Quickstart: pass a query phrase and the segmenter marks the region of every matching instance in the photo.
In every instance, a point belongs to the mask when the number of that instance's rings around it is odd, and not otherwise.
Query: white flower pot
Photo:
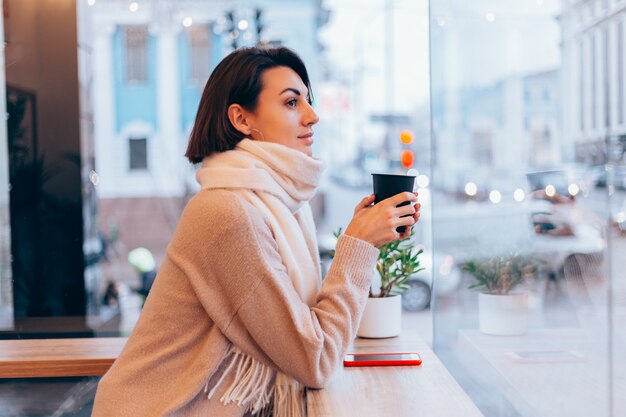
[[[368,298],[366,304],[360,324],[357,331],[357,336],[365,338],[386,338],[400,335],[401,329],[402,306],[400,295],[394,295],[390,297],[376,298]]]
[[[518,293],[506,295],[499,295],[479,293],[479,327],[481,332],[493,335],[517,335],[525,333],[528,328],[528,293]]]

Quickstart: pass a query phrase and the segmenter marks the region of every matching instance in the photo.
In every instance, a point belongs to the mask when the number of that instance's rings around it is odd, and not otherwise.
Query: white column
[[[583,88],[582,94],[583,102],[583,127],[581,139],[588,140],[591,136],[591,114],[593,95],[593,90],[591,73],[595,64],[594,57],[591,56],[593,38],[589,32],[587,32],[582,34],[582,47],[581,51],[583,58],[583,72],[582,76]]]
[[[119,189],[119,180],[124,168],[125,158],[120,158],[123,144],[118,143],[115,132],[115,95],[112,37],[116,27],[112,24],[96,25],[93,47],[93,83],[94,89],[93,93],[95,149],[95,168],[99,176],[99,183],[97,189],[99,196],[105,198],[117,197]]]
[[[561,101],[562,123],[562,135],[559,142],[559,151],[565,161],[574,161],[575,140],[579,137],[580,127],[580,75],[580,64],[578,38],[572,36],[570,28],[564,34],[564,38],[562,48],[562,66],[560,83],[562,94]],[[571,13],[566,16],[567,22],[567,28],[571,27]]]
[[[158,131],[149,148],[151,161],[156,164],[150,167],[156,167],[156,171],[150,169],[158,182],[157,194],[163,196],[179,196],[183,194],[184,168],[183,149],[180,149],[181,125],[179,67],[177,37],[180,29],[173,24],[161,26],[158,31],[157,52],[157,117]]]
[[[608,72],[609,80],[609,101],[610,123],[609,130],[614,132],[618,125],[618,82],[617,65],[618,61],[618,57],[616,53],[618,42],[618,19],[614,19],[607,22],[609,39],[608,56],[609,68]]]
[[[626,72],[626,16],[623,15],[619,18],[621,19],[618,25],[621,23],[621,34],[618,32],[619,37],[617,43],[617,49],[618,47],[617,53],[621,57],[622,61],[621,73],[617,73],[621,80],[622,87],[622,91],[618,92],[618,94],[621,94],[621,104],[622,102],[621,114],[617,114],[618,121],[621,120],[620,126],[626,127],[626,75],[623,73]],[[619,112],[619,104],[617,107]]]
[[[599,135],[604,134],[604,123],[603,114],[604,102],[603,98],[604,88],[603,82],[604,78],[604,66],[603,41],[604,33],[600,26],[594,32],[595,35],[593,39],[595,50],[595,62],[593,63],[595,70],[595,79],[593,80],[592,91],[595,101],[595,112],[592,107],[592,116],[595,121],[595,128],[593,132],[593,138],[597,139]]]

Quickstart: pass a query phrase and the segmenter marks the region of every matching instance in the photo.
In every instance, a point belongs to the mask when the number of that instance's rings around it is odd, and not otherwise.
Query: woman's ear
[[[249,123],[248,117],[248,113],[241,105],[237,104],[231,104],[228,109],[228,117],[230,121],[234,128],[243,134],[247,136],[251,136],[252,129]]]

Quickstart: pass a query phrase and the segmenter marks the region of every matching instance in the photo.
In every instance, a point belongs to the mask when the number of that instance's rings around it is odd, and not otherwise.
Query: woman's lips
[[[313,133],[309,133],[311,134],[301,135],[303,136],[298,136],[298,139],[302,141],[304,143],[309,146],[313,144],[314,140],[313,139]]]

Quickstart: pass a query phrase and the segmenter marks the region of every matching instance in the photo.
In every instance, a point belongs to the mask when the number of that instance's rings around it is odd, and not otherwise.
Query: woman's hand
[[[418,220],[420,215],[419,210],[421,206],[417,201],[418,192],[403,192],[382,201],[373,206],[374,198],[373,194],[365,198],[356,206],[352,220],[346,229],[345,234],[368,242],[377,247],[389,242],[405,238],[410,236],[411,228]],[[400,234],[395,229],[400,226],[407,226],[404,233]],[[399,207],[395,207],[406,201],[417,204],[411,204]]]

